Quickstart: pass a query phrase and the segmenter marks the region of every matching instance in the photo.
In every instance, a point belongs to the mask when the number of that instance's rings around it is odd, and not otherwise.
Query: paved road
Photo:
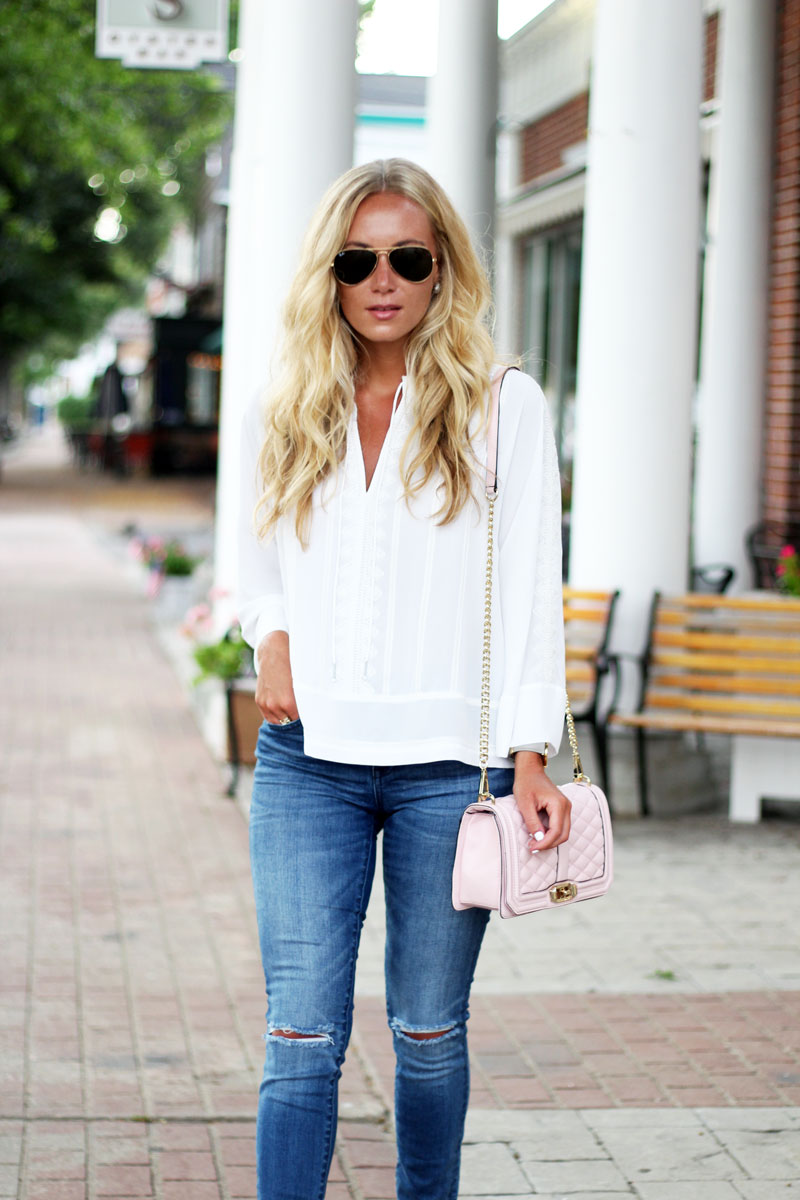
[[[204,743],[135,570],[123,551],[122,525],[184,533],[197,545],[208,545],[211,489],[201,482],[116,482],[73,474],[56,439],[47,433],[12,452],[0,481],[0,955],[0,1197],[39,1200],[226,1200],[254,1197],[253,1106],[260,1066],[264,1003],[248,874],[246,824],[239,806],[223,798],[223,774]],[[492,922],[476,982],[471,1029],[473,1088],[461,1196],[604,1200],[761,1200],[800,1196],[800,870],[800,822],[791,812],[752,829],[730,827],[723,814],[617,823],[617,883],[604,901],[516,921]],[[382,913],[378,886],[365,931],[359,968],[357,1027],[343,1082],[341,1136],[328,1190],[330,1200],[392,1197],[391,1050],[381,1004]]]

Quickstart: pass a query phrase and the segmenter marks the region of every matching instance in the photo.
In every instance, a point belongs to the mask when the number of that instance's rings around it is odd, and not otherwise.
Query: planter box
[[[229,762],[251,766],[255,764],[255,750],[259,729],[263,719],[255,703],[254,683],[250,681],[234,681],[227,689],[228,719],[227,756]]]

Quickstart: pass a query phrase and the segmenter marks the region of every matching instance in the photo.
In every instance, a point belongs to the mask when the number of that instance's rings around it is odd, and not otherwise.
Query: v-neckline
[[[387,444],[390,440],[405,394],[406,377],[403,375],[396,391],[389,423],[382,442],[371,478],[367,482],[367,472],[363,446],[358,425],[358,410],[355,403],[353,407],[352,423],[358,451],[356,456],[358,461],[360,481],[363,494],[368,497],[373,491],[375,483],[383,467]]]

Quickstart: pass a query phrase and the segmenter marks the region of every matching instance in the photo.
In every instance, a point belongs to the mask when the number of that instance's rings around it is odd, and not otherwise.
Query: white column
[[[518,282],[515,269],[515,259],[516,253],[515,240],[511,235],[498,233],[495,238],[493,261],[494,273],[494,293],[495,315],[493,334],[494,341],[499,357],[516,356],[519,352],[518,306],[515,302],[518,292]]]
[[[721,110],[716,155],[712,163],[709,239],[706,256],[695,500],[694,556],[696,563],[725,562],[737,568],[736,588],[751,586],[744,540],[747,530],[758,520],[762,429],[766,363],[770,214],[774,21],[774,0],[728,0],[721,14],[719,93]]]
[[[694,388],[700,181],[699,113],[703,35],[701,0],[598,0],[595,20],[583,257],[571,542],[570,579],[578,587],[621,588],[614,648],[640,653],[652,589],[684,590],[687,583],[690,483],[691,406]]]
[[[215,550],[216,585],[231,589],[236,577],[236,537],[240,426],[243,412],[268,377],[280,309],[295,267],[301,239],[313,210],[329,183],[352,165],[355,97],[355,44],[357,9],[355,0],[242,0],[240,15],[240,45],[245,54],[238,71],[226,261],[222,398],[220,419]]]
[[[493,333],[496,347],[501,356],[513,355],[519,352],[518,296],[519,288],[515,270],[516,240],[512,235],[497,227],[494,240],[494,289],[495,319]],[[518,166],[520,159],[520,133],[518,127],[511,129],[500,129],[497,136],[497,169],[496,173],[497,199],[500,203],[511,196],[518,184]]]
[[[434,173],[468,224],[478,245],[490,250],[494,218],[495,152],[498,94],[497,0],[439,0],[439,28],[437,74],[431,81],[429,96],[430,146]]]

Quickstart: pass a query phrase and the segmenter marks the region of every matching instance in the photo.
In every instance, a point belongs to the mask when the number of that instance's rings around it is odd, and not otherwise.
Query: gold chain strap
[[[478,801],[494,803],[494,798],[489,790],[488,779],[490,712],[491,648],[494,510],[496,494],[488,495],[487,546],[484,597],[484,613],[479,748],[480,779]],[[573,781],[589,784],[590,780],[583,772],[579,752],[574,720],[568,695],[566,701],[566,717],[568,736],[573,758]]]
[[[571,708],[568,693],[566,700],[566,717],[568,736],[573,758],[573,776],[575,782],[584,782],[588,784],[592,781],[584,774],[581,763],[574,720]]]
[[[490,495],[488,500],[487,548],[485,580],[481,694],[479,749],[480,780],[478,800],[494,802],[494,798],[489,791],[487,770],[489,751],[491,657],[491,629],[493,562],[493,532],[495,495]]]

